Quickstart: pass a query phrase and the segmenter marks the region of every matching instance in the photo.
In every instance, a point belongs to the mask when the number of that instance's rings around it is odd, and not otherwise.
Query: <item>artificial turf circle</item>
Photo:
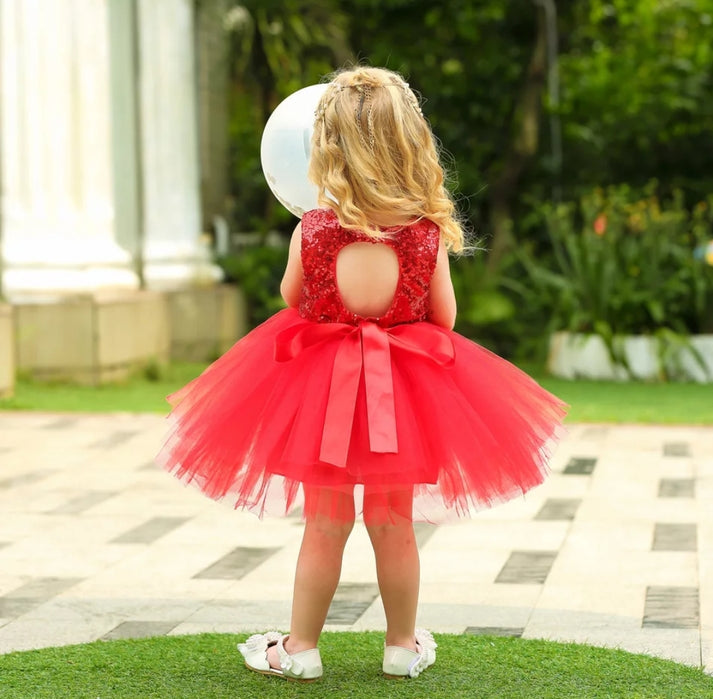
[[[414,680],[385,680],[380,671],[383,633],[324,633],[320,645],[326,675],[319,682],[302,685],[252,673],[245,669],[235,646],[246,636],[210,634],[115,641],[13,653],[0,657],[0,698],[5,699],[170,699],[270,699],[274,697],[309,697],[313,699],[417,698],[440,699],[459,697],[510,699],[554,699],[673,698],[677,699],[713,697],[713,679],[698,669],[655,658],[588,646],[541,641],[480,636],[435,634],[439,646],[437,664]]]

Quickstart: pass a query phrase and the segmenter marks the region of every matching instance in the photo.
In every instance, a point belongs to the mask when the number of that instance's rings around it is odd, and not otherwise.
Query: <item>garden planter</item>
[[[205,361],[214,359],[226,352],[235,342],[247,332],[246,304],[241,289],[232,285],[223,284],[207,287],[197,287],[166,292],[168,304],[171,341],[170,353],[172,359],[187,361]]]
[[[673,351],[661,352],[661,339],[649,336],[626,336],[617,338],[616,343],[617,350],[625,359],[626,364],[614,361],[607,345],[600,336],[565,332],[557,332],[551,336],[548,360],[548,371],[555,376],[568,379],[581,378],[600,380],[633,380],[656,381],[668,378],[703,383],[713,383],[713,335],[699,335],[690,337],[687,343]],[[704,367],[696,360],[696,353],[701,357]]]
[[[165,294],[152,291],[113,292],[59,297],[53,300],[28,301],[14,305],[17,369],[41,381],[55,381],[60,380],[92,385],[125,380],[133,373],[144,367],[168,362],[170,341],[167,302]]]

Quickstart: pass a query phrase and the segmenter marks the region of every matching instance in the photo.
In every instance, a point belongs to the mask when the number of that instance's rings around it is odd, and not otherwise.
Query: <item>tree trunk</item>
[[[491,191],[490,210],[490,226],[492,233],[492,241],[488,258],[488,269],[492,272],[497,268],[504,255],[513,243],[511,206],[519,180],[527,164],[537,152],[541,117],[542,94],[546,83],[547,53],[547,32],[544,8],[537,8],[537,33],[524,84],[514,112],[512,128],[512,139],[504,160],[499,170],[495,173]]]

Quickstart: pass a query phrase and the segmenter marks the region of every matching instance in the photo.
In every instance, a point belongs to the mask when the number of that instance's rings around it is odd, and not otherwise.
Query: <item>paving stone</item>
[[[624,521],[607,522],[600,518],[582,519],[580,510],[576,519],[570,526],[565,544],[567,551],[573,548],[586,552],[590,551],[590,558],[596,558],[600,556],[608,556],[610,551],[616,556],[619,552],[634,551],[650,551],[652,538],[653,525],[649,522],[636,519]]]
[[[227,600],[219,602],[213,601],[205,605],[186,618],[184,623],[201,625],[210,627],[215,625],[230,624],[233,632],[258,630],[263,632],[267,629],[284,629],[289,626],[291,603],[288,599],[279,600],[273,599],[265,600]]]
[[[537,514],[535,520],[573,520],[581,503],[581,499],[577,498],[550,498],[545,501],[543,506]]]
[[[75,497],[63,504],[51,510],[48,514],[65,515],[75,515],[80,514],[104,501],[117,495],[117,492],[111,491],[90,491]]]
[[[469,605],[458,605],[442,602],[438,604],[427,604],[419,605],[418,624],[430,629],[439,629],[444,626],[450,630],[464,633],[466,628],[471,627],[502,628],[524,628],[532,612],[531,608],[523,604],[510,606],[485,604]]]
[[[0,617],[8,619],[16,618],[25,614],[37,606],[42,601],[35,598],[16,598],[0,597]]]
[[[573,642],[619,649],[634,653],[642,653],[668,659],[696,667],[700,666],[700,635],[697,629],[645,628],[641,628],[638,619],[629,619],[603,615],[593,615],[584,613],[564,615],[553,613],[549,616],[535,615],[523,633],[523,638],[536,638],[564,642]]]
[[[697,525],[693,523],[656,523],[655,526],[652,550],[659,551],[697,551]]]
[[[702,630],[701,645],[701,664],[705,673],[713,677],[713,628],[708,628],[704,627]]]
[[[113,432],[90,444],[89,447],[93,449],[110,449],[121,445],[139,433],[135,430],[122,430],[120,431]]]
[[[495,576],[488,582],[467,584],[442,580],[433,582],[421,582],[419,597],[420,602],[424,604],[440,604],[445,600],[454,605],[471,605],[493,607],[525,608],[530,609],[534,607],[543,593],[543,586],[538,583],[525,584],[521,583],[496,583]]]
[[[109,630],[101,620],[88,619],[80,623],[68,624],[62,620],[57,621],[50,619],[28,619],[22,617],[11,621],[0,629],[0,653],[4,653],[56,646],[63,646],[84,643],[96,640]]]
[[[9,477],[0,480],[0,490],[15,488],[37,482],[49,476],[55,472],[47,469],[33,471],[19,474]]]
[[[694,478],[662,478],[659,483],[659,497],[676,498],[695,498],[695,484],[696,482]]]
[[[545,551],[514,551],[510,556],[495,580],[496,583],[510,583],[523,584],[544,583],[557,556],[557,552]]]
[[[642,627],[647,628],[673,628],[678,629],[697,628],[699,624],[699,592],[697,587],[668,587],[652,586],[647,589],[644,616]]]
[[[276,623],[271,623],[268,619],[259,624],[248,627],[236,627],[235,623],[217,622],[184,622],[179,624],[166,634],[169,636],[176,636],[193,635],[206,633],[235,634],[239,634],[246,637],[254,632],[264,632],[266,628],[272,629],[282,625],[283,621],[281,619]]]
[[[260,548],[238,547],[217,561],[194,576],[196,578],[221,579],[231,579],[238,580],[272,556],[279,548]]]
[[[45,601],[67,590],[81,582],[84,578],[71,578],[41,577],[32,579],[3,596],[3,599],[12,599]]]
[[[417,625],[438,632],[463,634],[466,628],[479,626],[491,628],[519,628],[524,627],[531,613],[530,606],[507,606],[464,604],[443,603],[419,603],[417,619]],[[385,622],[383,606],[379,597],[350,628],[355,631],[370,630],[385,630]]]
[[[465,634],[480,635],[485,635],[503,637],[521,637],[524,631],[524,628],[514,627],[484,627],[470,626],[465,629]]]
[[[185,523],[190,518],[170,517],[155,517],[113,539],[111,543],[150,543],[155,541],[169,532]]]
[[[475,546],[469,546],[464,550],[462,539],[460,546],[455,546],[455,539],[450,548],[438,548],[435,535],[433,540],[424,549],[421,555],[421,578],[422,584],[432,585],[445,583],[464,586],[492,584],[508,559],[510,552],[504,547],[480,550]],[[439,539],[442,540],[442,534],[438,533]]]
[[[295,525],[299,525],[303,524],[303,507],[295,507],[287,514],[287,519],[292,521]]]
[[[437,527],[429,523],[417,522],[414,525],[414,531],[418,547],[422,549],[436,532]]]
[[[0,422],[0,568],[0,652],[89,641],[109,637],[205,632],[247,633],[288,627],[295,565],[301,538],[301,512],[286,520],[257,518],[211,501],[173,479],[152,462],[168,425],[161,415],[59,415],[2,412]],[[422,587],[417,623],[435,631],[515,634],[616,647],[708,667],[713,665],[713,516],[713,429],[688,427],[574,425],[551,463],[553,474],[541,486],[505,504],[473,515],[473,520],[453,526],[416,525],[422,563]],[[365,528],[358,523],[347,546],[340,587],[325,628],[337,630],[385,629],[384,609],[377,592],[373,553]]]
[[[588,475],[593,473],[597,462],[597,458],[585,457],[572,457],[564,470],[564,474],[581,475]]]
[[[177,626],[179,622],[133,621],[127,621],[121,623],[102,637],[102,640],[135,639],[166,635]]]
[[[590,550],[572,542],[567,542],[561,549],[548,578],[548,583],[562,585],[585,585],[598,584],[605,587],[625,585],[642,586],[650,585],[671,586],[686,586],[698,584],[698,557],[696,552],[678,552],[628,550],[626,546],[616,547],[609,549]]]
[[[592,483],[592,479],[589,475],[565,474],[562,472],[552,472],[548,477],[546,483],[546,491],[548,498],[581,499],[588,497],[591,491]]]
[[[701,626],[710,630],[713,637],[713,553],[706,554],[699,554],[698,560],[699,568],[700,613],[701,619]]]
[[[580,437],[583,441],[584,440],[600,441],[606,437],[609,432],[609,428],[602,426],[595,426],[591,427],[587,427],[582,430]]]
[[[67,417],[63,417],[58,419],[53,419],[46,423],[40,426],[42,429],[55,430],[65,430],[76,426],[79,422],[77,418]]]
[[[690,445],[686,442],[668,442],[663,444],[663,455],[671,457],[687,457],[691,456],[691,452]]]
[[[613,492],[618,488],[618,483],[614,481],[609,484],[610,492],[607,496],[603,493],[584,499],[577,513],[577,522],[588,521],[599,523],[603,522],[609,525],[661,521],[686,523],[691,521],[691,504],[684,498],[658,498],[654,482],[650,497],[629,497],[625,495],[619,497],[613,496]]]
[[[105,633],[124,621],[167,622],[177,623],[189,618],[209,602],[194,597],[181,599],[134,597],[94,598],[81,595],[73,588],[62,596],[58,596],[33,607],[24,616],[25,620],[42,619],[71,624],[80,624],[88,620],[99,621]]]
[[[463,523],[453,526],[444,526],[437,529],[423,549],[423,555],[430,556],[433,549],[450,554],[463,549],[463,542],[468,541],[472,550],[479,556],[488,551],[501,553],[513,550],[556,550],[560,548],[568,535],[571,523],[567,520],[535,520],[544,503],[532,516],[516,520],[509,519],[505,520],[487,519],[479,517],[471,522]],[[466,566],[455,558],[456,568]]]
[[[327,618],[327,623],[334,625],[353,625],[371,605],[379,594],[377,584],[363,584],[341,583],[338,587],[330,607]]]

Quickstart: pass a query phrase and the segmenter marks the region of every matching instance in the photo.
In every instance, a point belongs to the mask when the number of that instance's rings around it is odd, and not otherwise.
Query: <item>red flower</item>
[[[607,226],[607,216],[604,214],[599,214],[594,221],[593,226],[594,231],[597,235],[601,236],[605,233]]]

